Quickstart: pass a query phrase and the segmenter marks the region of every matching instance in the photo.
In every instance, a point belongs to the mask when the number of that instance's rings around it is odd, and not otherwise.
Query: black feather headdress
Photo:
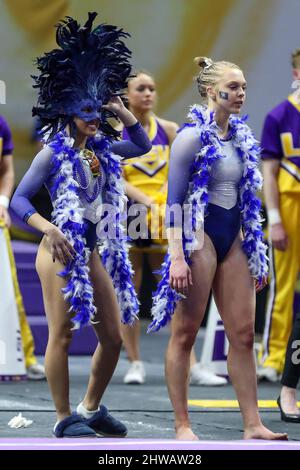
[[[38,103],[33,109],[33,116],[38,116],[42,127],[53,135],[67,125],[72,123],[75,116],[87,121],[97,118],[100,119],[100,129],[106,136],[114,136],[119,135],[106,120],[113,114],[101,107],[114,95],[121,95],[127,84],[131,71],[130,59],[131,53],[122,40],[130,35],[113,25],[101,24],[92,29],[97,13],[88,13],[88,21],[82,27],[74,18],[68,17],[57,25],[56,40],[59,47],[37,58],[36,65],[41,74],[31,77],[35,80],[34,88],[38,89]]]

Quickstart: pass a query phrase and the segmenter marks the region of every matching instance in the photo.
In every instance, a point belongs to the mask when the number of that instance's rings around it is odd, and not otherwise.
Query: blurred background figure
[[[264,192],[268,218],[270,246],[269,255],[271,266],[271,279],[264,334],[260,355],[260,366],[257,371],[258,380],[264,379],[273,382],[278,381],[283,371],[287,345],[293,322],[293,304],[297,278],[300,268],[300,238],[299,234],[300,220],[300,111],[299,87],[290,96],[277,106],[267,115],[264,125],[261,144],[263,149],[262,155],[264,180]],[[300,81],[300,48],[291,55],[293,83]],[[286,402],[284,390],[281,397],[282,404]],[[295,390],[293,407],[295,408]],[[288,358],[292,355],[288,353]]]
[[[136,72],[136,76],[129,81],[127,95],[128,107],[145,129],[152,144],[152,148],[149,153],[124,165],[125,190],[131,204],[136,203],[142,204],[150,210],[152,204],[158,204],[163,207],[166,201],[169,154],[170,146],[175,137],[178,126],[175,122],[167,121],[154,115],[153,110],[155,106],[157,97],[155,80],[150,73],[141,70]],[[167,241],[163,239],[152,240],[148,229],[147,238],[140,238],[133,240],[130,252],[130,257],[134,273],[134,283],[136,291],[140,292],[143,274],[144,259],[145,257],[152,272],[160,269],[167,249]],[[136,322],[133,327],[122,326],[123,341],[130,362],[130,366],[124,378],[124,383],[128,384],[135,383],[142,384],[145,380],[145,369],[140,354],[140,322]],[[122,132],[123,139],[129,139],[125,128]],[[127,223],[130,224],[130,217]]]
[[[295,422],[300,423],[300,414],[297,405],[296,390],[300,376],[300,317],[299,314],[295,320],[289,340],[286,355],[285,363],[281,381],[282,387],[280,394],[277,400],[281,415],[281,420],[288,422]]]
[[[13,148],[13,143],[10,129],[4,117],[0,116],[0,221],[4,226],[4,230],[10,227],[11,223],[10,216],[8,210],[10,199],[14,186]],[[31,330],[26,318],[25,312],[17,278],[15,264],[12,252],[10,247],[8,247],[10,255],[11,272],[14,289],[19,317],[22,342],[24,354],[27,378],[31,380],[41,380],[45,379],[44,365],[39,364],[34,354],[34,342]]]
[[[155,79],[148,71],[140,70],[129,82],[127,91],[128,107],[145,129],[152,144],[152,148],[150,152],[136,160],[132,159],[124,165],[124,173],[126,193],[131,204],[136,203],[142,204],[148,208],[148,232],[145,238],[140,238],[133,240],[130,252],[130,257],[134,271],[134,281],[136,292],[140,292],[143,276],[143,268],[147,262],[152,273],[160,269],[167,249],[167,241],[163,236],[164,213],[167,194],[167,183],[170,147],[177,133],[178,125],[174,122],[163,119],[155,115],[154,111],[157,101],[157,95]],[[140,348],[140,322],[136,322],[133,327],[122,325],[122,330],[124,345],[130,362],[130,366],[124,378],[124,384],[143,384],[146,376],[144,364],[141,359]],[[193,348],[191,356],[191,383],[197,385],[223,385],[227,383],[226,379],[218,376],[197,362],[196,356]],[[160,227],[156,227],[150,216],[151,205],[155,205]],[[123,139],[129,139],[125,128],[122,132]],[[155,274],[157,281],[160,275]],[[130,216],[127,224],[130,225]]]

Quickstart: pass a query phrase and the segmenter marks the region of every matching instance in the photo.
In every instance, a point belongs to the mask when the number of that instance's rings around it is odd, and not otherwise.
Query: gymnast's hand
[[[186,296],[188,292],[188,287],[193,285],[192,280],[192,276],[190,268],[183,257],[173,259],[171,262],[170,271],[170,286],[177,292],[182,294]]]
[[[102,108],[106,109],[118,115],[123,111],[126,110],[125,106],[122,100],[119,96],[112,96],[107,104],[102,106]]]
[[[61,264],[65,265],[73,259],[76,254],[74,249],[67,239],[64,235],[59,228],[53,225],[53,226],[46,230],[45,234],[47,238],[47,241],[49,244],[53,261],[54,263],[56,258]]]
[[[137,121],[136,117],[126,108],[122,100],[119,96],[112,96],[107,104],[102,106],[102,108],[106,109],[112,112],[113,113],[121,120],[125,127],[129,127],[134,125],[138,122]]]
[[[255,286],[256,292],[260,292],[268,283],[268,276],[264,276],[260,284],[256,278],[255,281]]]

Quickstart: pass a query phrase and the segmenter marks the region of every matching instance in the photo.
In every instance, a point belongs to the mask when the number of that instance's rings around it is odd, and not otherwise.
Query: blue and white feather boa
[[[245,123],[246,118],[239,118],[231,115],[229,122],[233,143],[244,165],[243,173],[239,187],[239,204],[241,212],[241,223],[244,235],[242,247],[248,259],[248,263],[250,274],[260,282],[268,273],[268,259],[266,253],[267,247],[263,240],[262,219],[260,214],[261,206],[261,200],[255,195],[262,187],[262,177],[258,167],[260,155],[260,148],[250,129]],[[221,150],[222,144],[218,136],[218,127],[214,119],[214,113],[209,113],[205,107],[198,105],[193,105],[188,116],[192,123],[185,126],[196,126],[201,144],[201,151],[196,154],[187,196],[184,204],[189,207],[191,220],[191,229],[188,233],[185,229],[183,236],[183,247],[186,261],[190,264],[193,251],[197,248],[196,231],[203,226],[205,213],[208,203],[208,188],[210,177],[210,171],[213,164],[217,159],[222,158]],[[170,321],[181,295],[169,286],[170,255],[167,254],[160,272],[162,277],[154,294],[152,313],[153,320],[147,331],[157,331]]]
[[[124,190],[124,181],[122,175],[121,156],[110,153],[109,144],[98,138],[94,140],[92,146],[97,155],[101,154],[101,164],[106,176],[106,180],[104,188],[104,200],[107,205],[115,207],[113,224],[115,224],[116,237],[109,238],[105,237],[101,238],[98,245],[99,253],[102,258],[102,262],[112,279],[122,314],[121,319],[123,323],[132,325],[138,316],[139,308],[138,298],[132,283],[133,270],[129,259],[128,252],[127,236],[125,228],[122,222],[127,212],[125,206],[127,199]]]
[[[51,189],[53,196],[53,205],[52,220],[55,225],[59,227],[76,251],[76,257],[59,275],[67,279],[66,287],[62,289],[65,298],[70,304],[70,311],[74,313],[72,320],[74,330],[92,321],[96,313],[93,296],[93,288],[90,281],[88,262],[90,251],[85,245],[83,216],[85,212],[80,200],[79,193],[80,188],[74,177],[76,164],[78,163],[79,153],[73,146],[74,141],[63,132],[59,132],[49,144],[53,151],[51,172],[54,176],[54,183]],[[106,202],[115,205],[115,218],[117,238],[104,241],[106,245],[102,256],[104,265],[111,276],[115,287],[122,314],[122,321],[129,324],[133,323],[138,313],[138,300],[131,281],[132,270],[127,252],[126,240],[123,235],[123,229],[119,223],[121,219],[122,205],[126,199],[123,188],[121,177],[120,157],[111,153],[110,148],[111,141],[103,135],[99,135],[90,141],[106,175],[104,194]]]

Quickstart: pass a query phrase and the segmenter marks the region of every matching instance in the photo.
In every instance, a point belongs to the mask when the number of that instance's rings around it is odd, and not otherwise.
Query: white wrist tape
[[[282,221],[279,210],[276,208],[268,210],[268,221],[269,225],[274,225],[278,223],[281,223]]]
[[[6,208],[7,209],[8,209],[10,201],[10,199],[5,195],[0,195],[0,205]]]

